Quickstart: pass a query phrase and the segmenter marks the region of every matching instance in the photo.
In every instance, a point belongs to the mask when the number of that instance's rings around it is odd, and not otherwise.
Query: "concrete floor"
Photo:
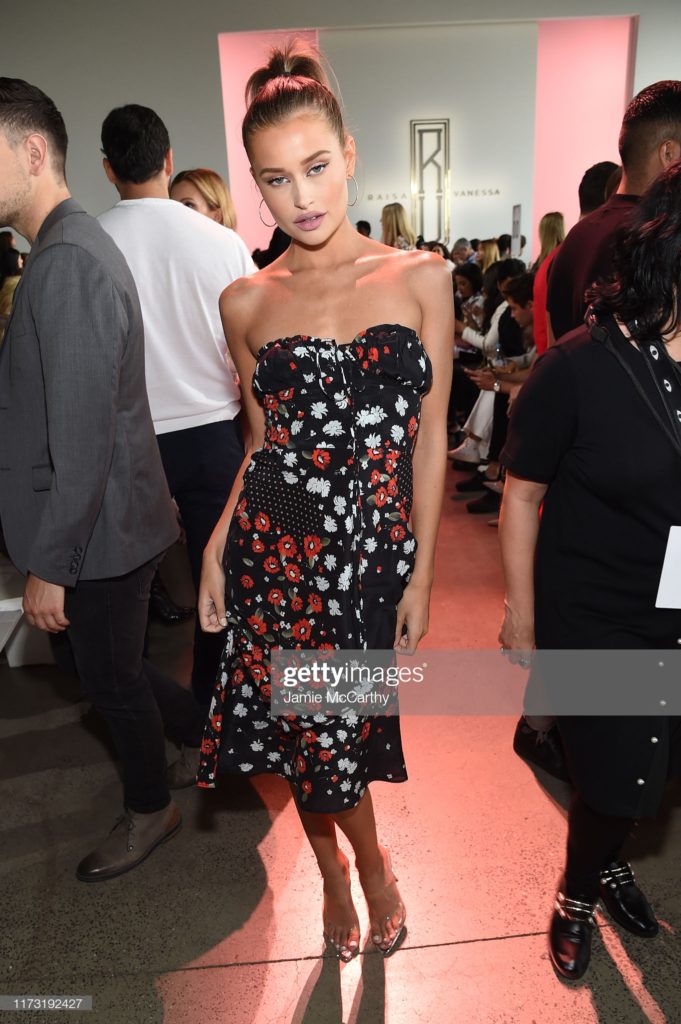
[[[87,886],[74,879],[75,863],[105,835],[119,811],[120,784],[109,746],[96,715],[78,701],[77,685],[52,666],[0,670],[2,928],[0,932],[0,994],[90,994],[95,1008],[84,1019],[101,1024],[448,1024],[573,1024],[681,1021],[681,896],[678,892],[681,796],[671,791],[662,818],[630,845],[629,856],[664,926],[657,940],[639,940],[601,918],[591,970],[581,985],[558,982],[547,960],[545,930],[564,849],[566,786],[536,776],[512,753],[513,718],[403,718],[403,739],[410,778],[407,784],[373,786],[381,832],[390,849],[408,912],[409,933],[403,947],[388,961],[369,951],[347,966],[322,955],[320,883],[285,784],[276,778],[226,779],[217,791],[182,790],[176,797],[185,818],[182,832],[132,873],[104,885]],[[496,531],[446,496],[428,646],[494,648],[502,609]],[[152,656],[186,682],[191,628],[154,629]],[[187,599],[181,552],[173,553],[173,593]],[[21,1013],[16,1020],[83,1019],[79,1014]],[[367,915],[356,881],[355,893],[365,938]]]

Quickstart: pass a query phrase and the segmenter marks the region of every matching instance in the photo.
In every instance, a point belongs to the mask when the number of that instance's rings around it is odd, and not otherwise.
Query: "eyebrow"
[[[320,150],[301,161],[301,166],[304,166],[324,155],[331,155],[329,150]],[[259,173],[259,177],[266,173],[282,173],[286,169],[279,167],[264,167]]]

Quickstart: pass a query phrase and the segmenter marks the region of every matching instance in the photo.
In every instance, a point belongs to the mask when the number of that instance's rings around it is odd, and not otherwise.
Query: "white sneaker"
[[[478,442],[474,440],[470,437],[466,437],[461,445],[454,449],[448,450],[448,458],[462,462],[476,464],[480,462],[480,451]]]

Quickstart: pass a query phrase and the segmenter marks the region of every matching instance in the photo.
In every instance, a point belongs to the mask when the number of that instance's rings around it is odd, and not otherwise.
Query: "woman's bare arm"
[[[534,646],[534,560],[539,524],[539,508],[547,490],[547,485],[522,479],[508,472],[506,481],[499,525],[499,534],[506,589],[505,604],[505,615],[499,637],[502,646],[511,650],[531,650]]]
[[[428,259],[415,269],[413,278],[422,311],[421,339],[432,365],[433,381],[430,391],[422,400],[420,425],[413,457],[414,499],[412,513],[412,528],[418,544],[413,572],[398,607],[395,645],[401,652],[412,654],[428,627],[428,607],[433,577],[436,539],[440,520],[446,468],[447,436],[447,412],[452,376],[451,342],[454,326],[454,309],[450,274],[440,261]],[[406,636],[401,636],[404,624],[407,629]]]

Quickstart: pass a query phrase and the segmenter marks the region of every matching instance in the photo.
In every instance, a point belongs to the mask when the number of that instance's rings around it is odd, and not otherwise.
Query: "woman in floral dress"
[[[324,936],[341,960],[350,960],[359,950],[358,918],[351,896],[349,862],[337,845],[337,827],[348,837],[369,909],[372,940],[384,956],[394,951],[404,934],[406,914],[386,850],[378,842],[369,782],[379,780],[398,782],[407,779],[397,714],[361,718],[353,709],[338,715],[270,716],[270,656],[273,648],[413,651],[427,630],[434,553],[446,464],[446,411],[450,385],[453,309],[450,277],[442,261],[430,253],[398,252],[358,234],[347,217],[348,180],[353,179],[356,149],[318,61],[291,48],[278,52],[250,79],[243,137],[262,205],[293,241],[283,256],[257,275],[237,281],[223,292],[220,305],[225,332],[239,375],[252,434],[251,445],[222,516],[205,551],[198,611],[205,631],[227,629],[225,648],[201,751],[198,785],[214,787],[218,770],[280,774],[289,781],[303,825],[318,862],[324,883]]]

